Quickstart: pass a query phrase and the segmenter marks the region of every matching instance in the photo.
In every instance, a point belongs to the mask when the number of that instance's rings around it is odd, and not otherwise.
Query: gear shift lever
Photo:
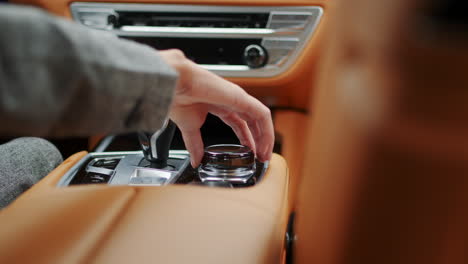
[[[167,167],[167,161],[169,157],[169,150],[176,127],[175,123],[170,120],[167,120],[161,129],[152,134],[144,132],[139,132],[138,134],[139,142],[144,154],[145,158],[151,163],[152,167],[162,169]]]

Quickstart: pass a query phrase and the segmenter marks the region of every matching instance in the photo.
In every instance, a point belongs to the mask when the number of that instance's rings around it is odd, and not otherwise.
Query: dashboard
[[[19,3],[39,6],[57,15],[67,17],[91,27],[114,31],[118,35],[137,39],[143,42],[164,48],[175,47],[183,45],[177,39],[190,37],[195,45],[185,44],[182,48],[192,53],[193,59],[198,60],[208,68],[238,84],[270,107],[291,108],[307,111],[310,105],[310,98],[316,79],[316,66],[319,59],[323,25],[326,21],[326,11],[329,0],[296,1],[242,1],[236,0],[220,1],[183,1],[179,0],[165,1],[140,1],[133,3],[126,1],[107,1],[79,2],[67,0],[48,1],[42,0],[15,0]],[[250,45],[258,45],[268,53],[268,62],[260,66],[248,67],[245,62],[245,48]],[[267,28],[248,28],[248,25],[221,25],[229,20],[233,21],[243,15],[256,15],[260,15],[259,25]],[[163,26],[146,25],[148,21],[143,23],[144,18],[159,13],[166,13],[165,21],[173,23],[171,27]],[[120,23],[118,20],[127,19],[123,24],[110,27],[107,18],[112,14],[117,20],[109,23]],[[179,21],[174,20],[178,16],[191,21],[191,25],[182,27]],[[194,50],[193,46],[197,46],[210,43],[207,50]],[[204,20],[194,21],[196,15],[201,13],[205,16]],[[155,44],[156,37],[165,37],[165,41]],[[225,58],[220,61],[213,61],[213,57],[219,58],[220,52]],[[254,58],[259,51],[254,48],[251,52]],[[114,15],[124,12],[120,17]],[[218,50],[223,45],[224,51]],[[263,14],[264,22],[260,21]],[[202,39],[210,38],[209,42]],[[226,45],[227,38],[231,41]],[[225,48],[234,46],[234,49]],[[293,15],[288,17],[288,12]]]

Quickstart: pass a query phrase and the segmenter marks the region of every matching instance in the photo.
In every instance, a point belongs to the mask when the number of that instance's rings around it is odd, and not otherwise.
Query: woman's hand
[[[166,62],[177,70],[179,74],[179,78],[169,116],[178,126],[181,131],[186,146],[191,155],[191,162],[194,167],[198,166],[203,156],[204,148],[200,132],[200,128],[203,124],[208,113],[212,113],[220,118],[233,129],[242,144],[251,147],[260,161],[266,161],[271,158],[274,141],[274,130],[270,110],[258,100],[248,94],[240,87],[202,68],[186,58],[180,50],[167,50],[158,52]]]

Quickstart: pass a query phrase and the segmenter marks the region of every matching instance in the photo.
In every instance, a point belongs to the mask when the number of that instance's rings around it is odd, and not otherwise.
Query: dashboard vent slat
[[[203,27],[226,28],[265,28],[267,24],[269,15],[268,13],[216,13],[198,13],[176,12],[136,12],[120,11],[122,12],[117,12],[118,16],[116,27],[137,25],[140,26],[175,27]]]

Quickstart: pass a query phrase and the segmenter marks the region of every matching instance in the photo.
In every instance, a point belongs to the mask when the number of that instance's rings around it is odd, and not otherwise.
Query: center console
[[[268,164],[257,162],[251,150],[247,147],[236,144],[220,144],[207,146],[201,166],[195,169],[190,166],[189,155],[186,150],[169,150],[167,141],[157,140],[169,135],[171,130],[169,122],[167,127],[154,136],[140,135],[141,150],[123,151],[80,152],[70,157],[46,177],[0,213],[0,263],[147,263],[156,261],[164,263],[279,263],[283,259],[288,217],[290,213],[289,200],[289,175],[285,160],[275,153]]]
[[[171,184],[185,184],[215,187],[237,188],[253,186],[261,180],[269,164],[257,161],[252,150],[248,147],[236,144],[217,144],[206,147],[203,159],[199,168],[193,168],[190,164],[190,156],[186,150],[169,150],[176,127],[170,119],[160,130],[153,134],[141,132],[137,134],[141,150],[131,151],[113,151],[91,152],[84,157],[67,172],[57,184],[62,187],[71,185],[92,184],[124,185],[141,186],[161,186]]]

